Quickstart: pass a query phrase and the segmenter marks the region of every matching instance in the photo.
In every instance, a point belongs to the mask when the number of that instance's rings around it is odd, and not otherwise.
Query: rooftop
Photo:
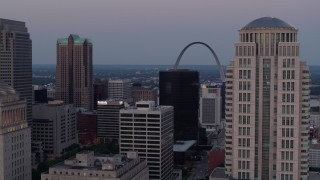
[[[75,44],[84,44],[85,40],[88,44],[92,44],[92,40],[87,38],[81,38],[79,35],[75,34],[70,34],[69,38],[72,37],[74,45]],[[60,38],[57,40],[57,44],[68,44],[68,38]]]
[[[295,29],[295,28],[286,22],[280,19],[271,17],[262,17],[257,19],[256,19],[252,21],[243,27],[242,29],[248,29],[265,28],[284,28]]]
[[[0,82],[0,97],[3,96],[13,95],[17,94],[15,90],[10,86],[4,83]]]
[[[196,144],[196,140],[190,140],[186,141],[178,141],[174,144],[173,149],[174,152],[185,152],[189,149],[195,144]]]

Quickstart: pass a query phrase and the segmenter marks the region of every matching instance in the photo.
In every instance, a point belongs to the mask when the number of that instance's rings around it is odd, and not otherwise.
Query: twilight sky
[[[182,49],[188,44],[194,41],[202,41],[213,47],[221,62],[225,65],[234,57],[234,44],[238,39],[238,30],[252,20],[265,16],[277,17],[299,29],[298,37],[301,44],[301,58],[307,61],[309,65],[320,65],[320,0],[209,0],[50,0],[1,0],[0,7],[0,18],[19,20],[26,22],[33,41],[33,64],[56,64],[56,38],[66,37],[71,33],[78,34],[82,37],[92,38],[94,45],[94,64],[173,64]],[[213,64],[213,58],[209,51],[204,47],[197,45],[189,48],[182,59],[181,64]]]

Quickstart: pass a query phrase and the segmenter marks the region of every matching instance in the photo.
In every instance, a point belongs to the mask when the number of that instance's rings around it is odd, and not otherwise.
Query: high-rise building
[[[211,129],[215,128],[216,129],[220,128],[221,121],[222,107],[222,102],[221,91],[220,87],[214,84],[203,84],[201,85],[200,102],[200,116],[199,118],[201,126],[207,128],[207,129]]]
[[[26,119],[27,109],[26,100],[20,98],[13,88],[5,84],[0,84],[0,179],[4,180],[15,179],[31,180],[31,131]]]
[[[160,71],[159,94],[159,104],[162,105],[174,106],[174,140],[194,140],[198,141],[198,124],[199,96],[199,74],[197,71],[189,70],[177,69],[179,70]]]
[[[75,107],[80,107],[84,108],[88,110],[92,110],[93,106],[93,99],[92,68],[92,41],[89,39],[81,38],[77,35],[72,34],[67,38],[57,39],[57,55],[56,78],[56,99],[64,101],[67,104],[74,104]]]
[[[19,93],[21,98],[27,100],[27,120],[30,126],[32,124],[32,61],[32,42],[29,35],[27,27],[25,26],[25,22],[3,19],[0,18],[0,80],[14,88]]]
[[[120,110],[120,153],[124,154],[131,151],[137,151],[140,158],[148,160],[147,161],[149,168],[150,179],[160,179],[164,180],[171,179],[173,171],[173,106],[156,106],[153,101],[142,101],[136,103],[136,107],[126,108]]]
[[[268,17],[263,17],[250,22],[239,31],[239,41],[235,45],[235,57],[227,68],[226,91],[226,156],[225,160],[226,174],[237,179],[287,179],[291,180],[298,179],[307,179],[308,173],[308,138],[309,98],[310,89],[309,91],[310,76],[308,67],[305,62],[300,61],[300,44],[297,38],[297,29],[280,19]]]
[[[109,100],[102,101],[98,101],[98,106],[97,115],[98,113],[97,120],[97,135],[101,143],[102,142],[114,142],[118,143],[119,137],[119,118],[120,110],[124,108],[124,101],[120,100],[109,99]]]
[[[127,99],[131,98],[132,84],[131,80],[127,79],[119,79],[115,80],[111,79],[108,82],[108,98],[111,99]]]
[[[32,140],[36,142],[42,142],[43,149],[44,153],[53,157],[60,156],[64,149],[75,143],[78,143],[76,128],[76,114],[75,109],[72,104],[63,104],[63,101],[59,101],[49,101],[48,104],[37,104],[33,106],[33,121],[34,123],[32,136]]]

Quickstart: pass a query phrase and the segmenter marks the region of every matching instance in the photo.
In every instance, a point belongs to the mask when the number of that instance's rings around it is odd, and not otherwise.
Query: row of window
[[[283,59],[283,68],[291,68],[295,67],[295,59]]]
[[[292,173],[293,169],[293,163],[289,163],[288,162],[284,163],[281,163],[281,171],[291,171]]]
[[[250,79],[251,77],[251,70],[239,70],[239,79]]]
[[[282,137],[294,137],[294,129],[292,128],[282,128]]]
[[[250,139],[248,138],[239,138],[238,141],[238,146],[241,147],[250,147]]]
[[[295,79],[295,71],[293,70],[283,70],[283,79]]]
[[[250,169],[250,162],[248,161],[238,161],[238,169]]]
[[[281,151],[281,160],[293,160],[293,151]]]
[[[292,149],[294,146],[294,140],[282,140],[281,143],[281,148],[285,148],[290,149],[288,148]]]
[[[295,85],[294,82],[282,82],[282,90],[285,91],[294,91],[295,90],[294,85]]]
[[[251,90],[251,82],[249,81],[239,81],[239,90]]]
[[[241,116],[240,114],[239,119],[239,124],[250,124],[250,116]]]
[[[292,93],[283,93],[282,96],[282,102],[292,102],[293,104],[295,97],[294,99],[294,94]]]
[[[251,65],[251,59],[250,58],[246,59],[248,58],[242,58],[244,59],[240,58],[239,61],[239,67],[247,67]]]
[[[240,149],[238,151],[238,157],[241,158],[250,158],[250,150],[246,150]]]
[[[282,105],[282,114],[294,114],[294,105]]]
[[[239,127],[239,135],[250,136],[250,127]]]
[[[250,113],[250,104],[239,104],[239,113]]]

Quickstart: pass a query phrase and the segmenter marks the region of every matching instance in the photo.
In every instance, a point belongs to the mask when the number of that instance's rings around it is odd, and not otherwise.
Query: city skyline
[[[3,2],[0,8],[0,16],[4,18],[25,21],[29,29],[33,43],[33,64],[55,64],[55,43],[58,38],[74,33],[80,34],[85,37],[91,37],[95,45],[93,64],[170,64],[177,58],[178,54],[184,46],[194,41],[201,41],[205,42],[214,48],[223,65],[227,64],[234,56],[233,42],[237,41],[236,32],[247,22],[259,17],[270,16],[279,18],[291,23],[295,27],[305,27],[299,30],[299,36],[301,40],[301,58],[311,65],[319,65],[318,59],[320,53],[316,48],[320,37],[315,35],[320,30],[320,26],[314,23],[319,15],[320,2],[312,0],[306,2],[282,0],[278,1],[276,7],[269,1],[256,3],[251,0],[245,0],[240,2],[222,1],[202,1],[198,2],[188,1],[173,2],[169,1],[153,2],[142,0],[133,2],[127,1],[110,1],[106,2],[94,1],[87,2],[83,1],[53,2],[40,2],[33,0],[26,2],[21,2],[17,0]],[[195,46],[189,50],[184,57],[184,64],[195,64],[194,59],[202,59],[197,64],[212,64],[212,57],[208,50]]]

